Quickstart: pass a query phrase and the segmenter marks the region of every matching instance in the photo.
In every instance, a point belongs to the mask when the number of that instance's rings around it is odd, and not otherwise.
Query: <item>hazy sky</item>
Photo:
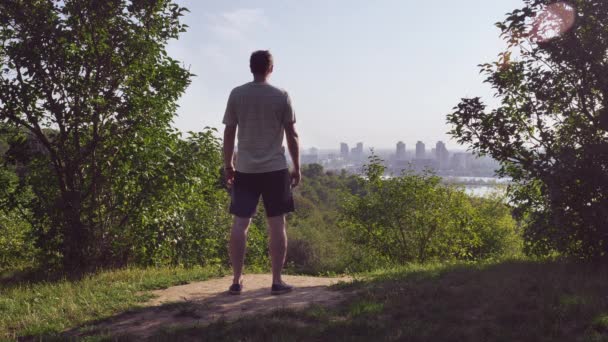
[[[401,139],[410,151],[418,139],[433,145],[438,140],[444,140],[452,148],[457,146],[445,133],[449,130],[444,116],[465,96],[480,96],[491,100],[491,92],[479,72],[478,64],[496,60],[496,55],[506,47],[493,23],[504,19],[506,13],[522,6],[522,0],[428,0],[357,1],[351,0],[308,0],[226,1],[180,0],[177,2],[191,10],[182,20],[191,27],[180,39],[170,44],[169,53],[189,67],[196,76],[180,103],[179,116],[174,123],[180,129],[197,131],[208,125],[223,130],[221,122],[228,94],[233,87],[251,81],[247,58],[254,49],[269,49],[275,57],[275,70],[269,82],[288,91],[294,106],[303,147],[337,148],[342,140],[352,146],[361,140],[367,147],[391,147]]]

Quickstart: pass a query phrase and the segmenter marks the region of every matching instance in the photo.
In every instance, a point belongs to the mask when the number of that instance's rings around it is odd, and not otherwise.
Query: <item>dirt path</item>
[[[341,292],[329,290],[327,286],[342,281],[349,281],[349,278],[327,278],[296,276],[284,276],[284,281],[296,287],[293,292],[278,296],[270,296],[271,275],[267,274],[244,275],[244,289],[241,295],[229,295],[226,290],[231,283],[231,277],[227,277],[172,287],[151,292],[157,297],[146,303],[144,309],[123,314],[87,328],[87,335],[94,333],[108,333],[112,335],[130,335],[139,339],[143,339],[153,336],[158,329],[178,326],[198,324],[207,324],[221,318],[228,320],[234,320],[244,315],[264,314],[279,308],[302,309],[312,304],[328,306],[337,304],[344,296]]]

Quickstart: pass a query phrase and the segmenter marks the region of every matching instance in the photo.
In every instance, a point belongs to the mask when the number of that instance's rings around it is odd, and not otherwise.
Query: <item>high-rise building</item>
[[[363,152],[363,144],[364,143],[361,142],[357,143],[356,147],[357,149],[357,153],[361,154],[362,156]]]
[[[349,147],[347,143],[341,143],[340,146],[340,153],[343,158],[344,158],[348,157],[349,153]]]
[[[418,141],[416,145],[416,159],[424,159],[425,157],[425,145],[423,142],[419,141]]]
[[[354,160],[359,160],[363,158],[363,143],[361,142],[359,142],[355,147],[351,149],[351,158]]]
[[[401,141],[399,141],[396,146],[396,160],[404,160],[406,157],[406,144]]]
[[[436,158],[439,163],[440,167],[446,166],[448,164],[449,158],[449,153],[445,145],[442,141],[438,141],[436,144],[435,152]]]

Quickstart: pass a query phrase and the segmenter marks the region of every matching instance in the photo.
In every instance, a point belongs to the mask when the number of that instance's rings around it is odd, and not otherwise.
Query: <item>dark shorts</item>
[[[294,211],[294,203],[291,188],[291,178],[288,169],[281,170],[263,173],[246,173],[236,172],[231,194],[232,201],[230,207],[230,213],[238,217],[249,218],[253,216],[255,212],[261,194],[267,217],[273,217],[282,215]]]

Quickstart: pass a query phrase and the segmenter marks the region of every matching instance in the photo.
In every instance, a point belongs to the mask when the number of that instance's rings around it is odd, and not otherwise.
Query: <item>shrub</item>
[[[399,176],[383,179],[384,168],[376,157],[372,156],[364,177],[360,179],[361,187],[366,190],[364,195],[348,195],[342,207],[339,223],[347,229],[354,244],[375,250],[377,254],[393,262],[399,263],[414,262],[424,262],[434,259],[448,260],[453,259],[474,260],[501,256],[512,250],[513,239],[517,240],[514,222],[507,207],[502,202],[495,200],[473,200],[462,189],[441,183],[441,178],[429,173],[417,174],[408,171]]]
[[[0,166],[0,271],[11,269],[18,269],[34,265],[37,250],[34,245],[32,237],[32,227],[28,219],[31,219],[31,214],[23,204],[31,199],[32,194],[28,188],[19,188],[19,179],[13,171]]]

